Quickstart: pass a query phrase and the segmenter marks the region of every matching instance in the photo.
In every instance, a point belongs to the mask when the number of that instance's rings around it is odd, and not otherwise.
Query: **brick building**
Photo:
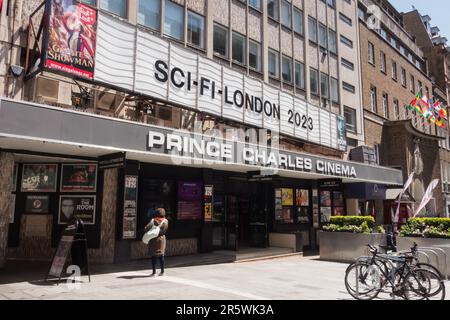
[[[425,169],[416,177],[410,191],[416,201],[420,201],[429,183],[434,179],[441,177],[440,160],[437,156],[443,131],[434,124],[430,125],[424,118],[407,109],[407,107],[421,87],[424,95],[432,96],[434,87],[429,72],[426,58],[424,53],[414,37],[405,28],[402,15],[387,1],[360,0],[359,5],[359,16],[361,63],[365,135],[367,145],[377,150],[378,158],[380,164],[401,169],[405,180],[416,166],[415,151],[419,149]],[[435,215],[442,215],[444,211],[441,189],[440,185],[435,192],[435,202],[427,207],[428,214]],[[378,200],[379,211],[384,206],[385,221],[390,221],[389,205]],[[372,19],[374,15],[378,17],[374,23]]]
[[[427,15],[422,15],[416,10],[407,13],[403,13],[403,21],[408,32],[414,36],[418,45],[424,53],[429,67],[430,74],[433,84],[433,94],[435,99],[439,99],[448,108],[450,90],[450,50],[447,44],[447,38],[441,35],[439,27],[431,25],[431,18]],[[448,217],[450,212],[450,191],[449,187],[450,173],[450,150],[449,127],[447,122],[445,131],[439,133],[446,138],[439,143],[439,156],[441,163],[441,183],[443,195],[443,203],[444,209],[443,213]]]

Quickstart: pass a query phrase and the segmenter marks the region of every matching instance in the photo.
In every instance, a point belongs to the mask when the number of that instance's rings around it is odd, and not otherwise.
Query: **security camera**
[[[11,65],[10,68],[11,72],[14,76],[18,78],[19,77],[23,74],[24,68],[20,66],[15,65]]]

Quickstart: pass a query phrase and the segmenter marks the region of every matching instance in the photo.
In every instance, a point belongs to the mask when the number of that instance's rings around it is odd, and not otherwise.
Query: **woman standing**
[[[168,228],[168,220],[165,218],[166,214],[165,209],[159,207],[156,211],[156,217],[151,220],[149,224],[145,228],[145,232],[149,231],[153,226],[160,226],[160,231],[159,236],[149,241],[148,245],[149,249],[149,253],[152,258],[152,263],[153,271],[152,276],[156,275],[156,266],[157,258],[159,259],[161,271],[160,275],[162,276],[164,273],[164,266],[165,262],[164,259],[166,247],[166,235]]]

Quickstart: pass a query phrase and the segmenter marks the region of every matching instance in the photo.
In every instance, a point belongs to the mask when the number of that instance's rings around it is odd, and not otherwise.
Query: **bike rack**
[[[418,247],[417,252],[419,261],[426,261],[426,263],[430,264],[437,268],[442,275],[444,280],[448,281],[447,266],[447,256],[446,252],[442,248],[432,247]],[[381,254],[380,256],[385,262],[389,264],[390,272],[394,272],[394,261],[390,261],[389,257],[395,257],[399,254],[412,252],[408,250],[403,250],[396,253],[392,255],[386,254]],[[359,268],[356,268],[356,295],[359,299]],[[373,258],[370,256],[361,256],[355,259],[355,263],[367,261]],[[392,299],[395,300],[396,299],[395,294],[392,294]]]
[[[447,255],[445,251],[441,248],[433,247],[419,247],[418,249],[419,251],[432,253],[436,258],[436,265],[432,264],[434,266],[440,271],[443,276],[445,280],[448,280],[447,269]]]

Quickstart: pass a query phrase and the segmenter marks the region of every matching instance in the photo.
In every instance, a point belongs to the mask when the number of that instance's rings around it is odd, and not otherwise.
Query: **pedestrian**
[[[149,231],[153,226],[159,226],[160,228],[159,236],[149,241],[148,245],[149,251],[152,261],[152,265],[153,271],[152,276],[156,275],[156,267],[157,259],[159,259],[161,271],[160,276],[164,275],[165,260],[166,240],[166,235],[168,228],[168,220],[164,217],[166,217],[166,211],[162,208],[157,208],[156,211],[156,215],[148,224],[145,228],[145,232]]]

